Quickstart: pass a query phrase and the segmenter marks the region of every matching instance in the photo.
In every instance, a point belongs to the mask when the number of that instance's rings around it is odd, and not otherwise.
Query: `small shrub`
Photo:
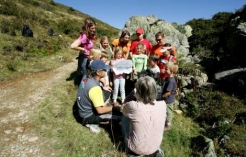
[[[52,0],[49,2],[49,3],[54,6],[57,4]]]
[[[10,61],[6,64],[6,66],[8,69],[8,70],[12,71],[16,71],[17,66],[16,62]]]
[[[10,15],[15,15],[15,17],[18,13],[18,9],[16,8],[18,8],[16,4],[14,2],[10,1],[1,1],[0,5],[1,3],[2,5],[1,4],[0,14],[1,14],[9,16]]]
[[[74,8],[70,7],[69,6],[68,12],[74,12],[76,10]]]

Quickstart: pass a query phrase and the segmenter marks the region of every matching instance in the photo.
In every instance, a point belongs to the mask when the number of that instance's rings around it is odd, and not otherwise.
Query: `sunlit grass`
[[[35,113],[36,117],[33,122],[35,125],[35,129],[41,134],[42,138],[51,140],[46,146],[53,148],[57,156],[86,156],[84,157],[93,156],[126,156],[124,152],[122,152],[117,142],[115,147],[109,136],[108,132],[101,128],[101,132],[97,134],[90,132],[88,128],[84,127],[76,121],[73,115],[73,107],[75,100],[77,89],[76,85],[75,87],[72,81],[63,82],[50,91],[48,98],[42,103]],[[199,127],[189,118],[185,118],[183,115],[179,115],[175,114],[171,130],[165,132],[161,148],[165,151],[165,155],[171,157],[175,156],[184,157],[190,156],[191,151],[190,144],[190,139],[198,134]]]

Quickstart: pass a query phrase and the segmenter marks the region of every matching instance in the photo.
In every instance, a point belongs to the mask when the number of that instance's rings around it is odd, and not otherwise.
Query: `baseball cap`
[[[110,66],[106,65],[102,60],[96,60],[92,61],[90,65],[90,69],[94,71],[101,70],[105,70],[106,71],[110,69]]]
[[[145,33],[143,32],[145,31],[141,28],[138,28],[136,31],[136,33],[141,34]]]
[[[171,47],[162,46],[162,49],[161,47],[160,52],[165,52],[173,47],[169,46]]]

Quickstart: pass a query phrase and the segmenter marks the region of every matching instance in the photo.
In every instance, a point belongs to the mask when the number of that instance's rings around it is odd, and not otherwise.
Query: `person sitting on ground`
[[[161,143],[163,138],[164,127],[166,118],[166,105],[165,101],[156,101],[157,93],[156,83],[154,79],[148,75],[144,77],[140,77],[136,83],[135,88],[125,100],[125,104],[122,106],[122,110],[123,114],[121,125],[122,125],[122,133],[123,133],[126,150],[128,154],[141,155],[150,155],[163,157],[164,155],[163,151],[160,148]],[[136,101],[132,101],[135,97]]]
[[[113,109],[114,108],[112,106],[108,106],[109,101],[108,97],[105,101],[102,89],[100,86],[99,80],[104,77],[105,77],[105,74],[109,67],[105,65],[105,63],[101,60],[95,60],[91,63],[90,67],[91,73],[90,71],[91,78],[88,78],[83,88],[79,88],[77,94],[77,98],[76,102],[77,102],[79,116],[80,116],[82,120],[82,124],[88,127],[92,132],[96,132],[96,133],[100,132],[100,127],[99,129],[98,124],[105,122],[107,122],[111,119],[116,120],[120,120],[120,116],[114,115],[111,113]]]

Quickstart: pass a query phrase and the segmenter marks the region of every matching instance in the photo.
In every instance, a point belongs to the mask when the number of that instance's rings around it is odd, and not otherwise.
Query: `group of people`
[[[131,36],[128,30],[123,30],[119,38],[114,40],[109,45],[109,39],[105,36],[102,37],[98,47],[95,46],[93,41],[96,34],[96,22],[91,18],[87,18],[77,39],[71,44],[71,48],[79,51],[78,64],[78,71],[82,76],[81,82],[78,89],[76,101],[80,118],[83,125],[87,127],[93,132],[100,132],[99,124],[115,122],[120,122],[124,139],[126,153],[132,153],[136,155],[164,156],[163,152],[160,148],[163,136],[163,132],[170,129],[173,116],[173,109],[175,98],[175,91],[177,87],[175,76],[178,70],[178,66],[176,62],[177,54],[175,48],[170,44],[165,42],[164,34],[161,32],[156,33],[155,37],[157,44],[153,46],[147,39],[144,39],[144,31],[141,27],[136,30],[137,39],[131,41]],[[114,70],[115,63],[121,60],[132,60],[132,71],[129,73],[117,73]],[[159,85],[161,90],[156,86]],[[120,92],[120,98],[118,95]]]

